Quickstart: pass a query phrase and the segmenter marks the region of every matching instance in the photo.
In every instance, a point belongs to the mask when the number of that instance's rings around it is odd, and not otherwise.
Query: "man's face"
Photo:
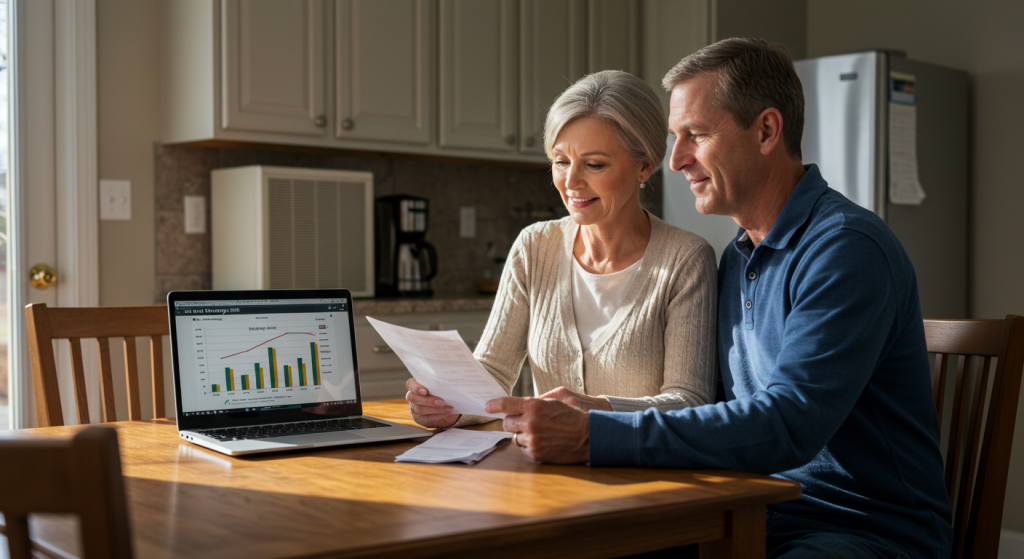
[[[703,214],[728,215],[738,219],[747,212],[746,207],[754,202],[749,194],[758,185],[756,167],[761,160],[756,127],[752,126],[745,130],[739,130],[731,114],[714,105],[714,91],[717,86],[717,72],[707,72],[677,85],[671,91],[669,129],[676,137],[670,160],[670,168],[675,171],[682,171],[691,183],[690,189],[696,196],[696,209]]]

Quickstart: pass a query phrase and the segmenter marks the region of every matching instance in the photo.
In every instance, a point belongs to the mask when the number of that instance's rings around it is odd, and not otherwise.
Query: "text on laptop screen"
[[[186,415],[196,415],[329,404],[356,404],[357,396],[349,324],[350,300],[338,299],[294,299],[243,301],[178,301],[174,303],[174,318],[177,332],[180,372],[182,412]]]

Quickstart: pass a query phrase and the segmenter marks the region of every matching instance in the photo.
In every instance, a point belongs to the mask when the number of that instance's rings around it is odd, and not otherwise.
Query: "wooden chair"
[[[33,556],[27,515],[34,513],[71,513],[80,516],[83,557],[87,559],[124,559],[132,557],[129,523],[116,431],[108,428],[88,427],[71,439],[57,440],[30,440],[13,437],[0,441],[0,511],[4,516],[8,547],[11,559],[27,559]],[[37,546],[37,551],[47,552]]]
[[[932,374],[934,399],[941,423],[946,409],[947,392],[952,392],[951,414],[947,434],[945,481],[953,512],[954,542],[953,558],[997,558],[1012,439],[1024,364],[1024,317],[1009,315],[1003,320],[924,320],[928,352],[936,354]],[[954,376],[950,380],[951,362],[956,361]],[[993,357],[998,359],[993,372],[991,367]]]
[[[135,337],[150,336],[154,417],[165,417],[162,342],[162,336],[169,335],[169,324],[166,306],[135,307],[49,308],[43,302],[26,306],[27,325],[38,421],[40,426],[64,426],[58,387],[53,339],[69,339],[78,424],[90,423],[88,410],[81,342],[82,337],[97,339],[102,413],[104,422],[116,421],[113,393],[109,338],[124,337],[125,365],[127,384],[129,420],[141,420],[138,362]]]

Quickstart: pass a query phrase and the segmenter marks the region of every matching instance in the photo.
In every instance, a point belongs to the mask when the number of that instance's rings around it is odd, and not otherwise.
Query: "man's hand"
[[[558,387],[538,397],[542,399],[555,399],[585,411],[593,410],[608,411],[613,411],[611,405],[606,398],[590,396],[576,393],[564,387]]]
[[[504,397],[491,400],[486,403],[485,408],[489,413],[507,413],[503,425],[504,431],[515,433],[516,443],[520,446],[523,453],[536,462],[565,464],[582,463],[589,461],[589,419],[588,412],[554,399]]]

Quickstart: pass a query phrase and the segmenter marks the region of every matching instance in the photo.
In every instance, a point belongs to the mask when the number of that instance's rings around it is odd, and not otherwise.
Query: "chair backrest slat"
[[[33,373],[33,382],[39,426],[55,426],[64,424],[57,378],[56,365],[53,348],[50,318],[45,304],[41,305],[29,305],[26,309],[26,315],[30,354]]]
[[[77,414],[77,420],[79,424],[90,424],[88,406],[88,401],[84,366],[82,354],[81,343],[79,338],[69,338],[73,382]]]
[[[989,371],[991,367],[991,357],[986,357],[975,359],[977,368],[973,376],[975,381],[972,397],[970,427],[968,434],[967,447],[968,451],[964,465],[965,470],[959,480],[958,498],[954,512],[955,523],[966,525],[969,521],[969,504],[973,497],[973,482],[976,474],[976,460],[981,440],[981,431],[984,415],[984,396],[988,386]],[[959,557],[963,556],[965,542],[960,534],[954,534],[954,554]]]
[[[966,382],[966,366],[967,360],[965,356],[958,356],[953,398],[952,423],[947,444],[947,461],[945,469],[945,484],[951,503],[955,500],[956,478],[960,461],[960,452],[962,447],[964,420],[966,409],[963,402]]]
[[[28,526],[28,515],[36,513],[71,513],[80,517],[83,558],[88,559],[129,559],[132,555],[130,531],[123,480],[115,429],[91,427],[80,432],[71,440],[32,440],[18,439],[0,440],[0,511],[4,514],[10,557],[19,559],[32,557],[32,546]]]
[[[109,422],[116,421],[116,409],[114,399],[112,369],[110,353],[109,339],[104,337],[97,338],[99,373],[100,378],[101,404],[103,412],[103,422]]]
[[[942,427],[947,436],[945,480],[953,509],[954,546],[953,558],[997,559],[1011,445],[1024,364],[1024,317],[1009,315],[1003,320],[924,320],[928,351],[936,354],[933,376],[933,390],[940,424],[947,412],[951,420]],[[946,374],[951,356],[957,357],[957,373],[950,388]],[[944,393],[953,388],[951,409],[946,411]]]
[[[933,370],[932,376],[933,380],[933,394],[935,401],[937,410],[941,411],[944,406],[946,392],[945,387],[948,380],[948,354],[937,354],[935,358],[935,366],[937,370]]]
[[[154,417],[165,417],[165,401],[162,348],[162,336],[155,335],[151,337],[150,347],[152,379],[152,390]]]
[[[65,424],[61,407],[53,345],[53,340],[68,339],[71,343],[72,374],[76,398],[77,416],[79,423],[89,423],[85,376],[80,341],[83,337],[97,340],[102,411],[103,421],[116,421],[109,338],[124,338],[129,420],[141,420],[139,365],[135,340],[138,336],[150,338],[154,415],[162,418],[167,414],[164,403],[162,338],[170,334],[166,306],[136,307],[49,308],[44,304],[33,304],[26,307],[27,321],[38,419],[41,426],[55,426]]]
[[[128,394],[129,420],[135,420],[141,420],[140,397],[137,351],[135,337],[131,336],[124,336],[124,350],[127,392]]]

